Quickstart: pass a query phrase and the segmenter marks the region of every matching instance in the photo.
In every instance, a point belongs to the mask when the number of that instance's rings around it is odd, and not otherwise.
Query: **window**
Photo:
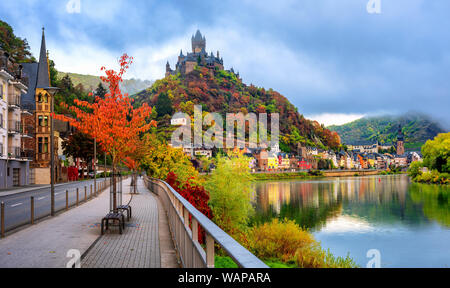
[[[43,94],[39,93],[37,99],[37,100],[40,104],[42,101],[42,95]]]
[[[47,103],[48,103],[48,95],[46,92],[44,95],[44,102]]]
[[[44,116],[40,115],[38,117],[38,126],[45,127],[47,127],[49,122],[48,120],[48,116]]]
[[[48,137],[38,137],[38,153],[48,153]]]

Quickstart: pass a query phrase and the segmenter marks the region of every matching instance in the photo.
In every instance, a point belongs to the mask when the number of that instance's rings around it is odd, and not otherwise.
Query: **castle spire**
[[[37,80],[36,88],[46,88],[50,86],[49,68],[49,64],[47,54],[45,39],[45,29],[43,26],[42,31],[42,36],[39,61],[38,67]]]

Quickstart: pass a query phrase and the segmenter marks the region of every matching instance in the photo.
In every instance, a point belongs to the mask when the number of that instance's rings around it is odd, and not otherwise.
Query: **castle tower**
[[[166,71],[165,75],[166,77],[170,75],[172,71],[172,68],[171,70],[170,65],[168,61],[167,60],[166,67]]]
[[[201,33],[198,29],[194,37],[193,35],[191,39],[192,45],[192,49],[193,53],[199,53],[203,51],[205,51],[206,45],[206,40],[204,36],[203,37]]]
[[[405,153],[404,144],[404,139],[402,131],[400,124],[399,126],[397,140],[397,155],[403,155]]]

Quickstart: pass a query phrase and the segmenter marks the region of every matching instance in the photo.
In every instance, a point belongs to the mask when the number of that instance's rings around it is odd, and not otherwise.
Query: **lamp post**
[[[96,139],[94,136],[94,164],[93,162],[94,166],[94,195],[97,195],[97,191],[96,174],[97,176],[96,163],[97,160],[96,155],[97,154],[96,147]]]
[[[50,149],[51,149],[50,153],[51,161],[50,159],[51,165],[50,163],[51,175],[51,216],[55,216],[55,194],[54,187],[55,177],[55,173],[54,168],[55,170],[54,161],[54,121],[53,117],[54,109],[54,96],[59,89],[60,88],[52,87],[48,87],[44,89],[46,91],[50,94],[51,98],[51,103],[50,107],[51,111],[50,118],[50,133],[51,131],[50,140],[50,144],[51,142]]]

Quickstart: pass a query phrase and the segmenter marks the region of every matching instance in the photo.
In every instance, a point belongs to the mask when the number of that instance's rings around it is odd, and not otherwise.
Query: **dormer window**
[[[43,98],[41,93],[39,93],[37,99],[38,102],[41,103],[42,103],[42,100]]]

